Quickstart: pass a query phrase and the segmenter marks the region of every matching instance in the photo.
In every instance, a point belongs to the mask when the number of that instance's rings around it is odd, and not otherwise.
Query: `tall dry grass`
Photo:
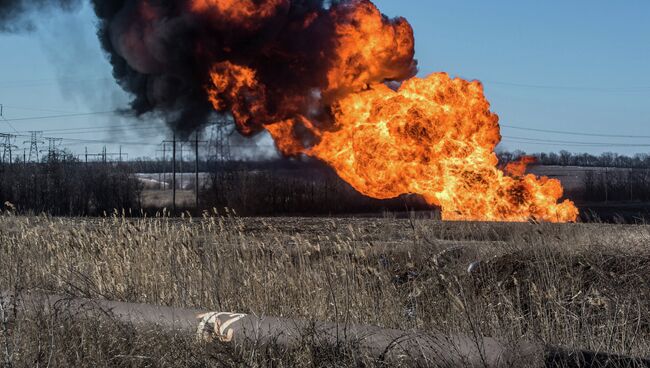
[[[526,339],[561,345],[637,355],[650,355],[650,227],[595,224],[516,224],[448,223],[430,220],[305,218],[240,218],[228,213],[220,215],[206,213],[203,217],[129,219],[121,215],[97,219],[1,216],[0,230],[0,289],[25,289],[107,299],[305,319],[371,324],[394,328],[500,336],[514,341]],[[120,329],[107,323],[101,331],[94,325],[83,325],[41,317],[38,329],[23,321],[21,333],[11,333],[14,366],[53,362],[82,365],[92,362],[104,366],[224,365],[244,366],[269,364],[269,355],[196,351],[195,345],[180,338],[154,338],[144,332]],[[275,366],[357,366],[358,358],[344,354],[319,351],[317,343],[291,356],[273,356]]]

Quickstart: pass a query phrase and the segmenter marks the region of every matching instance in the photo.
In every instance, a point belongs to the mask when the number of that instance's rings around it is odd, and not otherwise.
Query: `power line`
[[[623,147],[650,147],[650,144],[631,144],[625,143],[603,142],[582,142],[576,141],[554,140],[540,139],[524,137],[508,136],[502,136],[503,138],[511,140],[528,141],[532,142],[545,143],[558,143],[572,145],[598,146]]]
[[[558,85],[542,85],[499,81],[481,80],[485,84],[499,85],[523,88],[543,89],[564,90],[586,91],[607,92],[639,92],[650,91],[650,86],[613,87],[582,86]]]
[[[122,128],[114,128],[100,129],[80,131],[73,131],[57,132],[56,135],[75,135],[88,134],[105,133],[118,132],[122,132],[126,129],[130,131],[138,131],[142,130],[146,131],[153,130],[160,130],[160,127],[126,127]]]
[[[5,108],[8,108],[16,110],[33,111],[41,112],[60,113],[76,113],[79,111],[75,111],[52,109],[33,108],[29,107],[20,107],[12,105],[4,105]]]
[[[58,78],[50,79],[32,80],[28,80],[0,81],[0,86],[4,87],[21,88],[26,88],[42,86],[55,85],[69,83],[77,83],[75,84],[94,82],[107,81],[111,81],[114,79],[105,77],[103,78],[77,79],[71,78]]]
[[[55,115],[42,116],[32,117],[17,118],[9,119],[5,119],[5,121],[13,122],[20,121],[38,120],[58,118],[78,117],[83,116],[99,115],[106,114],[117,114],[123,112],[120,110],[113,110],[109,111],[92,112],[82,113],[67,114]]]
[[[19,133],[20,133],[17,129],[16,131],[16,127],[13,127],[15,126],[1,114],[0,115],[0,119],[4,120],[4,121],[14,132]]]
[[[610,146],[603,145],[581,144],[571,144],[571,145],[559,143],[543,143],[539,142],[529,141],[510,139],[505,139],[499,143],[517,143],[530,145],[545,146],[568,147],[592,147],[596,148],[600,147],[603,148],[608,147],[612,147]]]
[[[122,124],[109,124],[98,126],[80,127],[70,128],[48,129],[42,131],[46,132],[50,132],[60,134],[57,132],[72,132],[77,131],[81,132],[98,130],[126,128],[127,129],[140,128],[140,126],[150,124],[155,124],[150,128],[160,128],[162,125],[157,121],[136,121],[134,122],[129,122]]]
[[[607,134],[587,133],[571,131],[553,130],[530,128],[511,125],[505,124],[501,124],[499,126],[514,129],[528,131],[542,132],[546,133],[559,134],[571,135],[580,136],[603,137],[622,138],[633,138],[646,139],[650,138],[650,136],[644,135],[629,135]]]
[[[78,144],[94,143],[105,144],[120,144],[124,145],[143,146],[158,146],[158,144],[150,143],[126,141],[103,140],[85,139],[63,138],[64,141],[69,141],[74,143],[65,143],[61,144],[66,146]],[[147,137],[150,138],[155,138],[153,137]]]

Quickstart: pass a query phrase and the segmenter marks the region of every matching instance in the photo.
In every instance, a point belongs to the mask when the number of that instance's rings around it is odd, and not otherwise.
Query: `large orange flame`
[[[252,119],[257,116],[265,114],[263,104],[265,91],[262,85],[258,82],[255,71],[250,68],[232,63],[228,61],[213,64],[210,74],[212,85],[208,90],[208,97],[214,108],[218,111],[225,112],[230,110],[242,133],[249,135],[252,131],[249,125]]]
[[[341,177],[362,193],[375,198],[391,198],[407,193],[421,194],[429,203],[441,206],[443,219],[452,220],[526,221],[532,218],[540,220],[558,222],[574,221],[578,213],[573,203],[568,200],[558,204],[563,192],[559,181],[530,175],[510,176],[497,169],[497,160],[494,149],[500,140],[498,117],[490,111],[481,83],[449,78],[446,73],[437,73],[423,79],[411,78],[395,91],[382,84],[374,85],[370,90],[347,96],[335,105],[336,130],[323,133],[319,143],[305,152],[326,162],[334,168]]]
[[[412,76],[415,71],[413,30],[408,22],[401,17],[389,22],[372,3],[367,1],[353,1],[332,10],[331,15],[336,23],[334,58],[330,61],[331,67],[327,74],[328,85],[324,93],[340,95],[344,93],[366,89],[368,85],[389,80],[402,80]],[[404,70],[403,64],[412,64],[412,68]]]
[[[501,139],[497,116],[491,112],[480,82],[451,79],[446,73],[437,73],[423,79],[415,78],[405,81],[397,92],[382,84],[374,84],[370,90],[348,95],[334,105],[335,128],[330,131],[318,131],[306,119],[288,120],[267,126],[280,151],[288,155],[303,153],[318,158],[333,167],[341,177],[361,193],[375,198],[386,199],[409,193],[420,194],[430,203],[441,207],[444,220],[518,221],[534,220],[553,222],[575,221],[579,213],[573,202],[568,200],[558,203],[564,192],[559,180],[525,174],[526,158],[502,171],[497,168],[498,160],[493,150]],[[295,129],[298,124],[310,130],[320,141],[311,148],[304,148],[301,142],[295,138]]]
[[[225,61],[215,63],[210,72],[211,83],[207,88],[209,98],[216,110],[231,112],[241,132],[252,135],[261,125],[272,135],[279,150],[286,155],[307,155],[320,159],[335,169],[339,176],[363,194],[380,199],[394,198],[403,194],[420,194],[429,203],[441,207],[443,220],[523,221],[534,220],[554,222],[576,221],[579,211],[569,199],[558,204],[564,193],[559,180],[525,174],[526,159],[500,170],[494,150],[501,138],[497,115],[491,112],[480,82],[450,78],[446,73],[437,73],[424,78],[409,78],[415,71],[413,34],[410,26],[404,19],[387,20],[369,0],[352,0],[331,8],[327,16],[335,23],[333,50],[322,56],[329,57],[324,85],[312,87],[329,108],[330,116],[308,116],[286,106],[293,100],[299,101],[304,97],[288,94],[280,99],[286,103],[269,108],[268,103],[269,92],[253,67]],[[234,2],[223,0],[195,0],[196,11],[205,7],[225,13]],[[283,2],[271,0],[269,9],[261,7],[258,15],[264,16],[265,12]],[[384,82],[405,80],[397,90],[391,88]],[[246,17],[254,19],[245,5],[241,10]]]

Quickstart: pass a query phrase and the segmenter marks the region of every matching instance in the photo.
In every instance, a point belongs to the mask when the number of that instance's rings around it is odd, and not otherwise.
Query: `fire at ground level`
[[[204,208],[215,207],[219,208],[228,207],[243,215],[304,215],[311,216],[328,215],[374,217],[387,215],[399,217],[409,216],[413,211],[420,217],[440,218],[439,210],[416,195],[404,196],[390,200],[375,200],[361,195],[327,168],[309,163],[288,161],[283,164],[275,163],[242,163],[223,166],[219,174],[204,172],[199,173],[200,198]],[[564,188],[565,196],[575,202],[580,211],[579,222],[599,221],[637,223],[650,218],[650,198],[643,197],[650,185],[650,174],[647,170],[568,166],[550,166],[532,165],[529,171],[534,174],[559,180]],[[172,173],[138,173],[137,177],[143,185],[142,199],[144,207],[154,211],[158,208],[172,208]],[[195,212],[195,173],[177,173],[177,207]],[[322,202],[338,198],[336,205]],[[242,197],[248,197],[248,203],[243,203]],[[254,188],[241,187],[254,183]]]

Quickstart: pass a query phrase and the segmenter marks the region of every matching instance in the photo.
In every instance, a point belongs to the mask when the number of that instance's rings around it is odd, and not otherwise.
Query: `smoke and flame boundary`
[[[578,211],[572,201],[560,201],[564,190],[558,180],[526,174],[526,159],[500,170],[494,150],[501,139],[497,115],[492,112],[480,82],[451,78],[446,73],[435,73],[423,78],[416,77],[415,42],[410,24],[403,18],[388,19],[370,0],[340,0],[328,5],[322,0],[123,0],[107,9],[101,0],[92,0],[102,23],[105,48],[111,53],[117,76],[123,86],[137,96],[133,104],[142,111],[155,110],[174,111],[179,104],[198,108],[206,100],[215,111],[232,114],[238,130],[246,136],[265,130],[271,134],[279,151],[288,156],[305,155],[319,159],[334,168],[339,176],[363,194],[381,199],[419,193],[430,204],[440,206],[444,220],[527,221],[569,222],[577,219]],[[187,109],[180,114],[187,120]]]

